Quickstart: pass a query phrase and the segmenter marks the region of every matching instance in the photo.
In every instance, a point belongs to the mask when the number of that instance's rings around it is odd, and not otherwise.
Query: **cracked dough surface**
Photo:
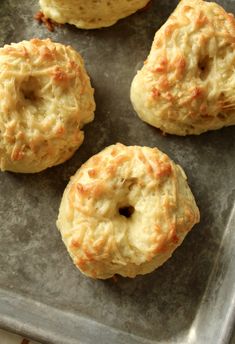
[[[38,172],[47,168],[61,163],[70,158],[83,142],[84,134],[81,130],[83,125],[93,120],[95,105],[92,88],[81,57],[75,50],[67,46],[47,40],[35,39],[14,44],[6,45],[0,49],[0,169],[26,173]]]
[[[79,0],[40,0],[40,5],[44,14],[48,17],[59,23],[68,23],[73,24],[79,28],[87,29],[91,29],[105,27],[115,24],[118,20],[131,14],[144,7],[150,0]]]
[[[150,53],[141,70],[137,72],[131,87],[131,100],[135,110],[141,119],[167,133],[179,135],[200,134],[208,130],[213,130],[235,124],[235,20],[232,14],[228,14],[224,9],[215,3],[198,0],[182,0],[167,21],[156,33]]]
[[[117,144],[108,147],[88,160],[71,179],[64,192],[60,207],[57,225],[67,249],[75,264],[85,275],[95,278],[105,279],[117,274],[124,276],[134,277],[138,274],[145,274],[151,272],[167,260],[181,243],[188,232],[199,219],[199,212],[192,193],[189,188],[185,174],[181,167],[177,165],[165,154],[155,148],[135,146],[125,146],[121,144]]]

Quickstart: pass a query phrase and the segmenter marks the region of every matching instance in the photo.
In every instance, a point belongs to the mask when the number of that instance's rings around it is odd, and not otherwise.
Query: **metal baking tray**
[[[59,42],[71,45],[83,55],[94,87],[97,106],[95,121],[85,127],[85,141],[74,157],[64,164],[33,175],[0,173],[0,327],[19,333],[41,342],[58,344],[99,343],[103,344],[168,343],[224,344],[229,342],[235,318],[235,236],[233,232],[235,228],[235,126],[197,136],[183,137],[161,135],[160,131],[142,122],[135,114],[129,100],[130,83],[137,70],[141,66],[149,51],[155,31],[162,25],[177,4],[177,0],[155,0],[146,11],[139,12],[108,28],[90,31],[80,30],[68,25],[58,27],[51,34],[44,26],[40,26],[33,18],[38,9],[38,2],[34,0],[0,0],[0,45],[35,37],[44,38],[48,37]],[[70,176],[91,156],[107,146],[116,142],[152,146],[157,146],[184,167],[201,212],[201,222],[189,234],[170,260],[153,273],[133,279],[118,278],[116,282],[94,280],[84,277],[72,264],[55,226],[60,199]],[[235,12],[235,1],[218,1],[230,12]]]

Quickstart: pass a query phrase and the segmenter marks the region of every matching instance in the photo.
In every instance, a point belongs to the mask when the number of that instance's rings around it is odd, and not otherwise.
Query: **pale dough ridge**
[[[113,25],[120,19],[130,15],[131,14],[144,7],[150,0],[78,0],[39,0],[43,14],[59,23],[68,23],[73,24],[79,28],[87,29],[91,29],[105,27]]]

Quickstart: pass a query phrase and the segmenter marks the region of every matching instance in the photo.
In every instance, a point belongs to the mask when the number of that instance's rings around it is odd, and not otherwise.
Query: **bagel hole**
[[[129,205],[130,206],[120,207],[119,209],[119,213],[122,217],[123,216],[127,218],[130,218],[134,212],[135,210],[133,206]]]
[[[208,76],[210,72],[212,65],[212,63],[213,59],[207,55],[204,57],[198,62],[199,76],[201,80],[205,80]]]
[[[37,92],[40,88],[39,81],[34,77],[30,76],[28,79],[22,82],[21,87],[22,97],[23,95],[24,100],[32,102],[35,102],[39,100],[39,98],[37,94]]]

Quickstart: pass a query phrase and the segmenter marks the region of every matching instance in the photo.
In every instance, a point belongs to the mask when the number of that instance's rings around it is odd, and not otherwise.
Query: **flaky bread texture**
[[[155,148],[135,146],[125,146],[121,144],[117,144],[108,147],[88,160],[71,179],[64,192],[59,211],[57,226],[70,255],[81,272],[90,277],[104,279],[109,278],[118,273],[123,276],[134,277],[138,274],[145,274],[152,271],[164,263],[181,243],[188,232],[199,220],[199,211],[187,182],[185,174],[181,167],[177,165],[165,154]],[[125,216],[124,209],[132,208],[129,217]]]
[[[213,130],[235,124],[235,20],[232,14],[226,13],[224,9],[215,3],[198,0],[182,0],[176,9],[163,26],[156,33],[150,53],[143,67],[134,78],[131,88],[131,100],[135,110],[142,120],[160,129],[164,132],[177,135],[200,134],[208,130]]]
[[[31,41],[23,41],[16,44],[6,45],[0,49],[0,169],[26,173],[38,172],[54,165],[60,164],[72,156],[83,141],[85,135],[81,129],[84,124],[93,120],[95,105],[93,91],[81,57],[75,50],[67,46],[47,40],[32,39]]]
[[[149,0],[86,0],[39,0],[43,14],[59,23],[68,23],[73,24],[79,28],[87,29],[91,29],[105,27],[115,24],[118,20],[127,16],[135,12],[139,9],[144,7],[149,1]]]

